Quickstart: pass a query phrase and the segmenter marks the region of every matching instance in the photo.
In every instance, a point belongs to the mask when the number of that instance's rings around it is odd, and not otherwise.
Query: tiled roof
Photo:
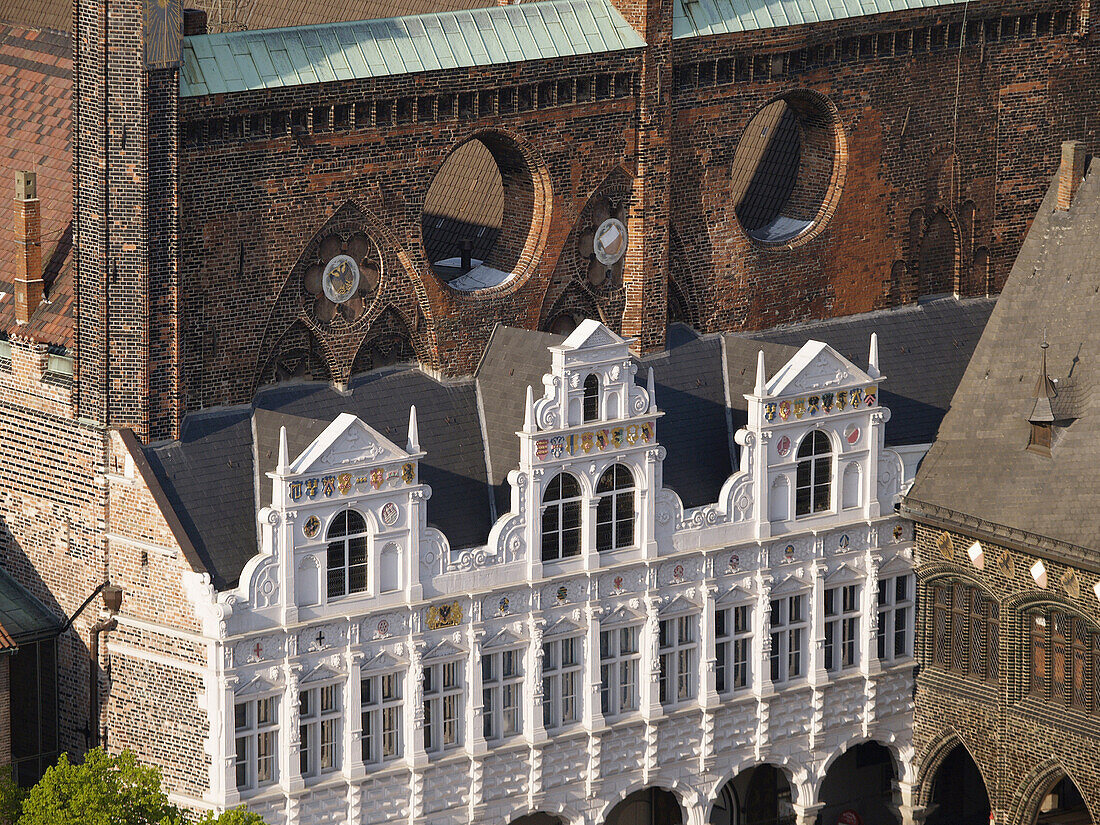
[[[923,463],[905,505],[919,518],[932,516],[997,536],[1006,528],[1009,538],[1040,551],[1050,540],[1070,546],[1064,553],[1100,571],[1100,513],[1094,505],[1093,485],[1100,454],[1100,398],[1095,389],[1100,379],[1100,172],[1100,160],[1094,159],[1069,211],[1055,212],[1057,183],[1053,185],[1041,205],[932,448]],[[1048,376],[1056,381],[1054,438],[1050,457],[1026,450],[1044,339],[1047,343]]]
[[[189,0],[186,6],[208,10],[208,29],[213,32],[235,31],[245,29],[251,30],[375,19],[485,7],[497,5],[496,0],[239,0],[233,3],[216,0]]]
[[[0,653],[15,648],[20,644],[56,635],[62,623],[37,599],[21,586],[6,572],[0,567]]]
[[[340,80],[396,75],[444,69],[500,64],[639,48],[646,44],[607,0],[544,0],[525,4],[355,22],[185,37],[179,83],[182,97],[285,87]]]
[[[67,347],[71,345],[73,327],[71,257],[72,234],[71,43],[68,34],[0,25],[0,86],[3,103],[0,107],[0,293],[0,330],[7,331],[15,326],[12,284],[17,258],[12,216],[15,176],[18,171],[35,171],[40,202],[43,264],[46,271],[48,303],[39,307],[29,324],[20,330],[46,342]]]
[[[388,368],[356,377],[345,395],[320,382],[287,383],[260,391],[252,406],[206,411],[188,416],[181,441],[151,445],[144,451],[162,489],[219,590],[235,584],[245,563],[257,550],[255,508],[270,501],[271,483],[265,474],[276,464],[279,427],[286,424],[291,455],[298,455],[339,413],[353,413],[397,444],[405,444],[409,405],[417,406],[420,442],[427,455],[421,462],[421,476],[434,490],[427,504],[427,520],[445,533],[454,548],[483,545],[493,522],[509,508],[507,473],[518,465],[517,431],[522,425],[526,386],[540,392],[542,375],[550,369],[549,346],[561,341],[560,336],[497,326],[473,378],[443,383],[414,368]],[[657,406],[664,414],[658,423],[658,439],[668,452],[663,467],[664,481],[689,507],[712,502],[735,466],[733,435],[746,419],[745,393],[753,387],[757,350],[762,349],[772,372],[784,364],[807,339],[828,341],[857,363],[865,362],[870,331],[880,332],[880,360],[895,395],[881,394],[892,412],[886,439],[893,443],[928,443],[969,356],[991,301],[950,302],[803,325],[759,334],[784,340],[760,340],[745,336],[700,335],[679,324],[670,328],[668,350],[640,358],[637,380],[644,383],[649,367],[654,369]]]
[[[14,26],[37,29],[51,29],[58,32],[69,32],[71,26],[72,0],[4,0],[0,5],[0,24],[10,24]]]
[[[771,0],[767,2],[751,2],[747,0],[673,0],[673,38],[682,38],[749,31],[847,19],[897,11],[951,5],[959,0]]]

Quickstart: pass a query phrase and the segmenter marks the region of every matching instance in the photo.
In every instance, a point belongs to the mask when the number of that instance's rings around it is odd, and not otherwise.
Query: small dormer
[[[744,397],[749,401],[747,432],[757,433],[756,443],[764,460],[753,464],[749,456],[743,456],[742,469],[754,472],[760,500],[769,503],[766,516],[771,534],[809,527],[847,511],[869,518],[879,515],[879,462],[883,455],[884,427],[890,412],[880,407],[878,385],[884,378],[878,370],[877,336],[872,335],[868,369],[861,369],[823,342],[809,341],[771,379],[766,379],[763,356],[760,352],[755,390]]]
[[[427,521],[423,506],[431,491],[419,481],[418,460],[423,457],[418,444],[415,408],[410,411],[409,440],[404,450],[352,414],[342,413],[293,461],[288,460],[285,427],[280,435],[280,454],[278,468],[268,476],[273,480],[272,505],[259,514],[265,549],[278,560],[285,610],[320,615],[331,609],[346,610],[346,603],[366,599],[403,601],[419,593],[417,556],[419,540]]]

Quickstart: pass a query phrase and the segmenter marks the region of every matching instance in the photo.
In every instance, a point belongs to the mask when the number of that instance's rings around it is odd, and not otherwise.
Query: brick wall
[[[966,746],[983,775],[997,825],[1029,825],[1034,821],[1040,799],[1067,772],[1083,795],[1094,819],[1100,814],[1100,710],[1089,715],[1028,697],[1029,645],[1020,605],[1031,605],[1037,601],[1084,616],[1095,626],[1100,625],[1100,612],[1092,587],[1100,578],[1096,572],[1073,567],[1081,591],[1074,597],[1060,583],[1068,565],[1044,557],[1049,583],[1045,592],[1037,587],[1028,572],[1039,556],[982,540],[985,556],[983,571],[971,565],[965,551],[976,539],[952,530],[953,559],[947,559],[938,547],[942,529],[919,523],[915,526],[918,551],[918,597],[925,608],[918,613],[917,642],[921,668],[917,683],[914,735],[920,781],[920,805],[929,803],[934,773],[949,750],[960,741]],[[932,665],[931,589],[928,581],[945,577],[979,586],[1000,605],[999,678],[997,684],[981,684]]]
[[[10,664],[11,654],[0,655],[0,766],[11,765],[11,729],[10,706]]]

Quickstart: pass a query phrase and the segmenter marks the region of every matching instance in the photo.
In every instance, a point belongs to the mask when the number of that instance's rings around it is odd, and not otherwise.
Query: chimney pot
[[[1071,140],[1063,142],[1058,181],[1058,188],[1057,209],[1061,211],[1068,211],[1078,188],[1084,177],[1087,156],[1084,145],[1079,141]]]
[[[40,206],[36,191],[36,172],[21,171],[16,174],[16,193],[14,215],[14,234],[19,251],[14,282],[15,312],[17,323],[22,324],[28,322],[44,297],[44,290],[41,245]]]

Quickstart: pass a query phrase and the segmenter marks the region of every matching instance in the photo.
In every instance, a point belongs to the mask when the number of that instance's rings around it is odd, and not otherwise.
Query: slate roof
[[[12,199],[17,171],[36,171],[41,217],[42,259],[45,272],[47,303],[40,305],[28,323],[18,331],[59,347],[71,348],[73,333],[71,127],[72,62],[70,37],[62,33],[0,24],[0,85],[3,103],[0,107],[0,294],[0,330],[7,332],[15,328],[12,278],[15,271],[17,250],[14,236]]]
[[[186,97],[303,85],[340,80],[379,77],[454,68],[464,68],[606,52],[644,47],[645,43],[608,0],[545,0],[523,4],[343,23],[184,37],[179,94]]]
[[[893,412],[886,430],[887,444],[931,443],[948,408],[953,394],[995,305],[993,298],[956,299],[949,297],[914,305],[831,320],[798,324],[749,335],[754,339],[799,346],[810,338],[827,343],[858,365],[865,365],[868,357],[870,331],[877,332],[879,340],[880,370],[888,379],[882,387],[879,401]],[[766,353],[769,377],[782,362],[771,362]]]
[[[15,649],[21,643],[25,643],[57,635],[61,627],[61,622],[37,599],[20,585],[6,572],[0,567],[0,653]]]
[[[915,518],[939,520],[1020,541],[1036,552],[1051,550],[1100,572],[1100,513],[1094,505],[1093,483],[1100,458],[1100,425],[1095,388],[1100,378],[1100,183],[1100,162],[1094,158],[1069,212],[1055,212],[1057,182],[1052,185],[1040,207],[986,329],[954,397],[935,443],[923,462],[905,505]],[[1049,457],[1026,450],[1044,336],[1048,342],[1048,374],[1058,388],[1053,448]]]
[[[288,383],[261,390],[251,406],[213,410],[189,415],[180,441],[150,445],[144,451],[156,479],[218,589],[234,586],[246,561],[257,551],[255,511],[271,501],[271,483],[266,475],[276,464],[279,427],[286,424],[291,458],[298,456],[339,413],[353,413],[399,446],[406,443],[410,403],[417,406],[420,445],[427,455],[421,462],[421,477],[434,491],[427,505],[428,522],[442,530],[454,548],[483,545],[495,520],[510,508],[507,473],[517,467],[526,386],[542,395],[542,377],[552,365],[548,347],[562,342],[561,336],[497,326],[473,377],[442,383],[416,368],[388,368],[356,377],[345,394],[319,382]],[[945,331],[981,326],[992,301],[952,301],[748,335],[700,335],[682,324],[670,327],[667,350],[640,358],[636,380],[644,385],[649,367],[653,367],[657,405],[664,414],[657,424],[658,441],[665,446],[664,481],[690,507],[712,502],[736,465],[732,434],[745,423],[747,404],[743,396],[753,388],[757,351],[762,349],[772,374],[808,339],[826,340],[857,364],[865,363],[870,331],[880,332],[880,361],[896,394],[885,402],[893,409],[886,436],[893,443],[928,443],[952,390],[951,377],[960,375],[978,335],[948,335]],[[924,415],[919,426],[906,423],[909,415]],[[897,343],[901,335],[911,336],[904,349]]]
[[[790,0],[766,2],[756,2],[752,0],[674,0],[673,13],[673,37],[680,38],[732,33],[848,19],[890,12],[950,5],[959,0]]]

